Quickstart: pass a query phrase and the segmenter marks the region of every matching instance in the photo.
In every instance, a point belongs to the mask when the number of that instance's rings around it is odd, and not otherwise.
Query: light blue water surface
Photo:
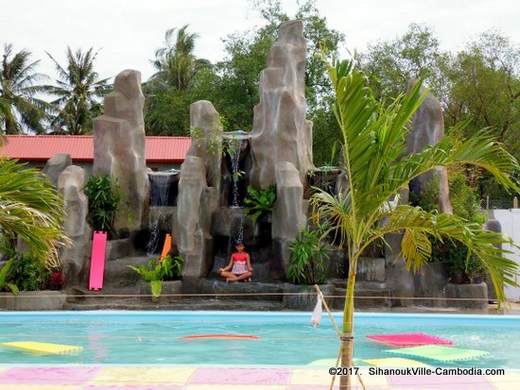
[[[78,345],[84,348],[83,352],[73,355],[57,356],[39,355],[0,347],[0,364],[185,364],[266,365],[305,365],[319,359],[334,359],[337,354],[338,342],[333,328],[325,314],[320,328],[313,328],[310,324],[310,313],[266,312],[135,312],[98,311],[94,312],[0,312],[0,342],[15,341],[35,341]],[[490,356],[476,361],[458,362],[453,366],[466,367],[487,367],[520,368],[520,316],[356,313],[355,324],[355,357],[360,359],[388,357],[393,356],[384,352],[389,347],[366,340],[366,335],[421,331],[452,340],[457,347],[488,351]],[[210,333],[249,334],[259,336],[259,341],[233,341],[211,340],[184,341],[181,336]],[[336,321],[341,325],[341,314],[335,314]]]

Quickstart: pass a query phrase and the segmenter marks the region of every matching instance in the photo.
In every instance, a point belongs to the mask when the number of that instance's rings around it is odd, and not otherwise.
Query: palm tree
[[[195,46],[195,42],[199,34],[188,32],[188,24],[179,29],[173,28],[165,32],[165,46],[155,51],[155,59],[152,63],[157,72],[151,77],[152,81],[158,81],[175,88],[180,91],[186,90],[198,70],[205,66],[209,66],[209,61],[202,59],[197,59],[193,53]]]
[[[98,73],[94,71],[94,63],[98,53],[91,48],[84,52],[79,49],[74,52],[68,46],[67,51],[67,66],[62,66],[51,54],[47,53],[56,66],[58,77],[54,86],[46,86],[45,91],[58,97],[50,103],[55,107],[57,114],[50,124],[54,133],[77,134],[89,133],[92,129],[92,119],[101,113],[101,106],[98,99],[105,95],[109,88],[108,79],[99,79]]]
[[[501,234],[484,231],[481,226],[453,215],[425,211],[420,208],[407,205],[396,205],[400,191],[406,188],[411,180],[439,166],[463,165],[475,165],[488,171],[506,188],[518,190],[518,186],[513,182],[511,175],[519,170],[518,162],[486,133],[479,133],[464,141],[446,135],[438,144],[429,147],[417,154],[406,155],[405,141],[410,121],[424,98],[419,82],[405,95],[398,97],[391,105],[386,107],[375,100],[363,73],[353,68],[351,62],[338,62],[329,72],[336,96],[334,110],[342,135],[344,169],[348,179],[348,188],[334,196],[321,191],[315,194],[311,200],[316,219],[328,226],[328,232],[334,232],[348,255],[349,262],[341,344],[341,366],[351,367],[353,356],[353,320],[356,271],[358,260],[364,250],[373,243],[384,241],[386,234],[402,233],[402,255],[409,270],[417,270],[430,258],[432,247],[429,238],[449,240],[467,246],[469,252],[477,257],[489,273],[500,301],[505,299],[503,290],[504,284],[515,285],[514,277],[518,271],[515,263],[501,256],[502,251],[495,246],[499,243],[508,242]],[[341,388],[350,388],[350,376],[341,376]]]
[[[23,132],[24,128],[38,132],[43,132],[42,121],[46,115],[47,104],[42,100],[35,97],[38,92],[42,92],[42,87],[34,84],[39,80],[45,77],[34,70],[40,61],[31,61],[31,53],[25,50],[20,51],[15,53],[12,45],[8,44],[4,46],[4,51],[0,68],[0,132],[7,134],[19,134]]]
[[[9,241],[20,239],[25,243],[33,256],[47,262],[54,260],[57,246],[67,243],[68,241],[63,232],[62,223],[64,210],[62,200],[46,176],[38,170],[26,167],[13,160],[0,157],[0,236]]]

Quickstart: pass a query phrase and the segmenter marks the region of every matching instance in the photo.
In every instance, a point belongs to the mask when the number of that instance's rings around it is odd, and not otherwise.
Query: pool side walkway
[[[328,390],[330,383],[330,378],[327,367],[271,368],[251,368],[168,366],[87,366],[32,366],[0,367],[0,389],[5,390]],[[405,389],[410,390],[459,390],[463,389],[480,390],[518,390],[520,386],[520,371],[511,370],[504,376],[371,376],[362,369],[362,377],[367,390]],[[355,386],[355,390],[362,390],[361,386]]]

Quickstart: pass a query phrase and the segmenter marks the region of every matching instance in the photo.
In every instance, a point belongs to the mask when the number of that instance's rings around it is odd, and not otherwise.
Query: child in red
[[[219,275],[226,279],[227,282],[232,281],[251,281],[252,273],[253,269],[251,265],[250,258],[249,254],[244,251],[245,247],[240,241],[235,245],[236,251],[231,256],[229,264],[224,268],[219,268]]]

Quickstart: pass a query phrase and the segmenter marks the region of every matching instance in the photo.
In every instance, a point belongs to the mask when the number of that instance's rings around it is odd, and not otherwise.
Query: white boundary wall
[[[490,211],[494,218],[501,224],[502,232],[505,235],[512,238],[516,245],[520,245],[520,209],[495,209]],[[511,287],[506,285],[505,292],[508,299],[516,302],[520,301],[520,288]],[[506,256],[515,261],[520,266],[520,250],[505,244],[503,249],[511,250],[513,253]],[[517,283],[520,284],[520,276],[516,276]]]

